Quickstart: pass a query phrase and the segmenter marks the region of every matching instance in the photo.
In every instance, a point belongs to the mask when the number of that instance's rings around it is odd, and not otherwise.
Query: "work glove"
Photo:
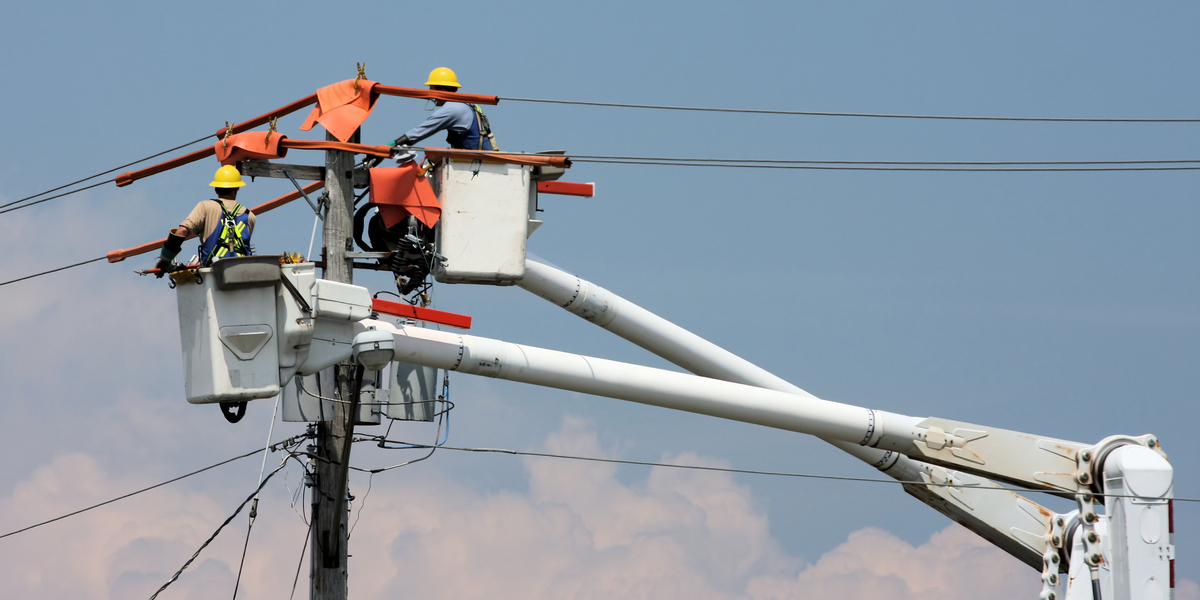
[[[160,256],[155,266],[158,270],[155,274],[156,278],[160,279],[165,275],[174,270],[174,264],[172,259]]]
[[[160,257],[155,266],[160,270],[155,276],[160,279],[166,273],[174,270],[173,261],[180,251],[185,240],[183,236],[177,235],[177,229],[171,229],[165,242],[160,252]]]
[[[397,149],[392,151],[393,157],[397,152],[399,147],[406,146],[410,146],[415,142],[407,137],[406,135],[402,135],[401,137],[389,143],[388,145]]]

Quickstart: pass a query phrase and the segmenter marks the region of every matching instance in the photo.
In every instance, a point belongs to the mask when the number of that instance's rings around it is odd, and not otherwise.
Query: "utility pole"
[[[317,431],[315,478],[313,492],[310,547],[311,600],[348,600],[347,520],[348,471],[351,441],[357,404],[352,391],[356,367],[351,361],[336,365],[331,371],[337,386],[332,420],[318,422]],[[325,265],[323,271],[323,279],[345,283],[353,283],[352,260],[345,255],[352,247],[354,190],[352,180],[354,153],[329,149],[326,153],[326,173],[325,186],[328,193],[328,202],[325,207],[323,235]],[[337,139],[327,133],[327,140]],[[357,141],[358,133],[351,141]]]

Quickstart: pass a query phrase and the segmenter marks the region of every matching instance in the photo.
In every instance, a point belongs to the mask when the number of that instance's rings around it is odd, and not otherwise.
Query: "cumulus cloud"
[[[795,576],[768,575],[758,578],[747,587],[750,597],[763,600],[777,600],[826,597],[909,599],[966,596],[979,599],[1037,598],[1041,583],[1032,569],[1002,553],[962,527],[954,525],[932,535],[926,543],[915,547],[883,530],[868,528],[853,532],[846,541]]]
[[[829,593],[858,598],[877,591],[887,598],[915,598],[968,590],[976,598],[1036,597],[1038,581],[1036,573],[955,524],[915,548],[883,530],[863,529],[810,566],[785,553],[770,535],[768,521],[747,487],[736,484],[728,474],[656,468],[635,485],[621,482],[612,464],[585,464],[536,458],[527,460],[529,492],[482,493],[452,482],[396,488],[374,503],[368,515],[375,527],[369,543],[357,536],[354,543],[381,547],[354,572],[355,590],[373,598],[391,595],[438,598],[714,598],[772,599],[822,597]],[[579,421],[570,420],[544,443],[548,452],[604,456],[595,434]],[[719,465],[723,462],[686,454],[665,458],[666,462]]]
[[[898,599],[969,595],[974,598],[1036,598],[1037,574],[955,524],[915,547],[885,531],[870,528],[857,531],[810,565],[781,549],[750,489],[722,473],[653,467],[644,477],[620,478],[615,465],[533,458],[525,460],[529,489],[485,491],[450,477],[431,462],[374,476],[369,497],[362,478],[353,482],[362,514],[351,539],[351,596],[363,599],[406,597],[443,598],[731,599],[770,600],[840,596]],[[170,487],[5,540],[0,572],[13,598],[145,598],[162,584],[228,514],[240,499],[217,490],[198,493]],[[0,525],[12,529],[146,484],[136,476],[113,476],[91,457],[69,453],[37,469],[0,502]],[[290,590],[306,528],[290,507],[277,478],[263,501],[238,595],[245,597],[283,597]],[[231,593],[246,528],[244,518],[235,521],[183,576],[164,598],[221,597]],[[570,419],[542,445],[549,452],[598,456],[607,454],[586,422]],[[721,461],[692,454],[663,457],[668,462],[721,465]],[[307,565],[301,575],[298,595],[306,596]]]

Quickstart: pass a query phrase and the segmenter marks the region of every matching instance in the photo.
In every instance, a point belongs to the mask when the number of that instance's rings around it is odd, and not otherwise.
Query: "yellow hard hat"
[[[462,88],[458,81],[455,73],[450,68],[440,67],[435,69],[430,73],[428,81],[424,84],[427,86],[445,86],[458,88]]]
[[[219,168],[214,175],[214,179],[210,184],[211,187],[222,188],[236,188],[245,186],[246,184],[242,179],[240,173],[235,166],[227,165]]]

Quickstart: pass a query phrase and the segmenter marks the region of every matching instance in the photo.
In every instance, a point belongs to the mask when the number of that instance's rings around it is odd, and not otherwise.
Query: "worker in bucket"
[[[433,100],[437,108],[422,124],[411,130],[390,144],[394,146],[410,146],[440,131],[447,131],[447,142],[453,149],[480,150],[499,150],[487,118],[476,104]],[[448,68],[440,67],[433,70],[425,84],[432,90],[455,92],[461,87],[454,72]]]
[[[228,165],[218,168],[210,185],[215,189],[218,198],[199,202],[178,228],[171,230],[156,265],[159,270],[156,275],[159,279],[165,274],[178,268],[173,261],[181,250],[183,241],[194,233],[202,239],[199,255],[200,266],[208,267],[215,260],[236,256],[246,256],[252,253],[250,242],[256,219],[255,215],[236,201],[237,189],[246,185],[236,167]]]

